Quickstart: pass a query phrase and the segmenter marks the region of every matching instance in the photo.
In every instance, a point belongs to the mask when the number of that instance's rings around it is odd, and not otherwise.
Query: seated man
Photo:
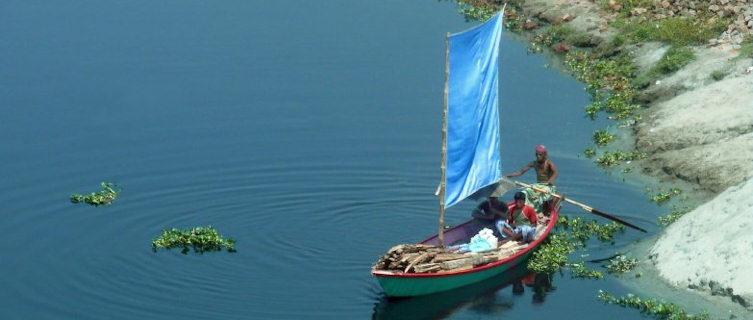
[[[475,218],[483,220],[493,221],[501,217],[507,219],[508,204],[506,204],[497,198],[495,197],[489,197],[486,201],[482,202],[478,207],[474,209],[471,215]]]
[[[526,197],[524,192],[517,192],[514,196],[514,201],[508,204],[508,219],[500,219],[496,221],[496,225],[503,238],[519,241],[528,242],[532,242],[536,232],[536,227],[538,220],[535,210],[530,206],[525,204]]]

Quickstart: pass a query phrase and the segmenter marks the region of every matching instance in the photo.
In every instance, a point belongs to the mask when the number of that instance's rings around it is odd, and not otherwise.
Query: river
[[[371,264],[393,244],[419,241],[436,232],[438,200],[433,196],[439,173],[446,33],[469,29],[453,3],[430,1],[148,1],[77,1],[54,2],[9,0],[0,5],[0,206],[0,285],[0,319],[170,319],[190,317],[204,319],[304,319],[425,318],[480,319],[505,317],[643,318],[638,312],[604,305],[595,298],[599,288],[621,296],[629,291],[611,276],[599,281],[571,279],[569,273],[555,274],[547,290],[525,285],[521,294],[511,288],[527,275],[523,267],[477,286],[427,299],[387,300],[369,273]],[[544,57],[527,54],[524,44],[505,36],[500,55],[500,102],[503,172],[513,172],[532,159],[535,144],[545,143],[560,171],[558,187],[570,197],[656,232],[657,207],[648,201],[641,185],[622,182],[620,174],[606,174],[582,155],[594,131],[608,123],[586,119],[582,109],[589,101],[582,84],[547,66]],[[151,241],[165,228],[186,228],[211,224],[225,236],[236,238],[238,251],[183,255],[178,250],[151,252]],[[69,194],[97,191],[101,181],[113,181],[123,189],[113,206],[97,207],[69,203]],[[588,259],[610,256],[644,236],[629,229],[611,245],[591,244]],[[447,210],[446,223],[456,224],[467,219],[473,204],[469,199]],[[572,217],[587,216],[579,207],[565,206],[561,213]],[[532,172],[520,178],[531,182]]]

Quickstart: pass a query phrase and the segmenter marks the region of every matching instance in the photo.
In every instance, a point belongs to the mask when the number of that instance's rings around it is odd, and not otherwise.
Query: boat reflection
[[[553,275],[530,273],[527,269],[527,264],[521,264],[501,274],[477,283],[449,291],[429,295],[407,298],[390,298],[383,296],[377,301],[371,319],[437,319],[446,318],[462,308],[470,308],[476,310],[480,313],[493,313],[497,315],[513,308],[513,299],[498,296],[504,288],[511,287],[512,295],[523,295],[527,287],[533,291],[532,302],[538,304],[543,303],[548,293],[556,289],[552,284]]]

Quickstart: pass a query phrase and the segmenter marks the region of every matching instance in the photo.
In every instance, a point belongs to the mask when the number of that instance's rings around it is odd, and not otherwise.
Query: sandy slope
[[[707,294],[724,295],[752,310],[753,300],[753,237],[751,233],[753,221],[753,120],[753,60],[749,57],[738,57],[738,46],[723,42],[714,46],[700,46],[693,49],[697,59],[677,72],[653,84],[645,90],[642,98],[647,107],[643,121],[632,129],[636,148],[649,154],[648,158],[637,163],[644,173],[670,183],[680,180],[691,184],[697,189],[688,196],[702,197],[707,202],[684,216],[663,232],[652,248],[650,257],[663,278],[673,285]],[[527,0],[523,7],[526,14],[550,22],[566,21],[576,30],[594,35],[597,43],[614,35],[615,31],[606,27],[609,15],[600,10],[594,1]],[[668,47],[658,43],[645,43],[633,48],[632,55],[636,64],[646,71],[663,56]],[[725,77],[718,81],[711,77],[712,72],[723,73]],[[713,199],[706,199],[708,194],[719,195]]]
[[[657,243],[652,247],[650,256],[661,276],[677,286],[703,290],[718,295],[725,295],[744,305],[749,304],[753,295],[753,240],[750,234],[753,224],[753,179],[722,192],[711,201],[700,206],[690,213],[668,227]]]

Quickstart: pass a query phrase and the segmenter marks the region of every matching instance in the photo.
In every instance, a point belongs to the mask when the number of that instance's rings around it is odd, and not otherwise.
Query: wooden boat
[[[555,199],[552,203],[553,209],[549,216],[549,221],[546,225],[542,225],[543,230],[536,239],[521,250],[501,260],[467,269],[429,273],[410,273],[381,270],[372,270],[371,274],[376,278],[388,297],[404,297],[417,296],[441,292],[476,283],[500,274],[526,261],[537,247],[543,242],[554,226],[558,217],[559,201]],[[478,233],[483,227],[491,227],[490,223],[473,219],[449,229],[444,232],[444,240],[449,244],[468,243],[471,237]],[[435,235],[419,243],[427,245],[438,245],[438,235]]]
[[[486,225],[480,221],[472,220],[447,230],[443,227],[445,209],[467,198],[484,198],[514,188],[503,186],[505,180],[501,172],[498,99],[498,58],[504,9],[482,25],[452,35],[447,33],[447,49],[444,114],[442,132],[442,155],[440,183],[436,193],[439,198],[439,223],[438,234],[421,242],[422,246],[395,246],[372,269],[372,274],[379,282],[387,296],[402,297],[423,295],[445,291],[481,281],[497,275],[526,260],[546,237],[556,222],[559,199],[548,205],[549,224],[537,226],[537,237],[527,245],[520,245],[515,242],[504,243],[515,247],[500,248],[496,251],[481,255],[468,254],[456,260],[454,254],[444,251],[445,244],[466,243],[484,227],[494,228],[489,221]],[[432,263],[424,263],[431,256]],[[410,248],[409,254],[401,255]],[[418,253],[414,250],[428,250]],[[436,256],[441,253],[441,260]]]
[[[556,223],[560,203],[564,201],[578,206],[592,213],[644,232],[645,230],[618,218],[536,186],[506,179],[501,172],[498,97],[498,58],[502,26],[503,10],[483,24],[456,34],[447,34],[447,56],[445,68],[444,107],[442,133],[442,154],[440,182],[435,195],[439,196],[439,224],[438,233],[416,245],[399,245],[392,248],[372,268],[372,274],[378,281],[387,296],[394,297],[417,296],[446,291],[479,282],[504,272],[528,259],[547,236]],[[445,250],[445,246],[468,242],[485,227],[494,228],[491,223],[471,220],[448,230],[444,228],[444,210],[467,198],[477,199],[500,195],[515,188],[515,184],[542,193],[547,193],[552,197],[544,207],[549,219],[546,225],[537,225],[536,236],[528,245],[519,245],[514,242],[503,243],[503,248],[489,249],[496,240],[480,234],[478,239],[483,238],[484,247],[473,247],[477,254],[468,254],[458,257],[455,252]]]

